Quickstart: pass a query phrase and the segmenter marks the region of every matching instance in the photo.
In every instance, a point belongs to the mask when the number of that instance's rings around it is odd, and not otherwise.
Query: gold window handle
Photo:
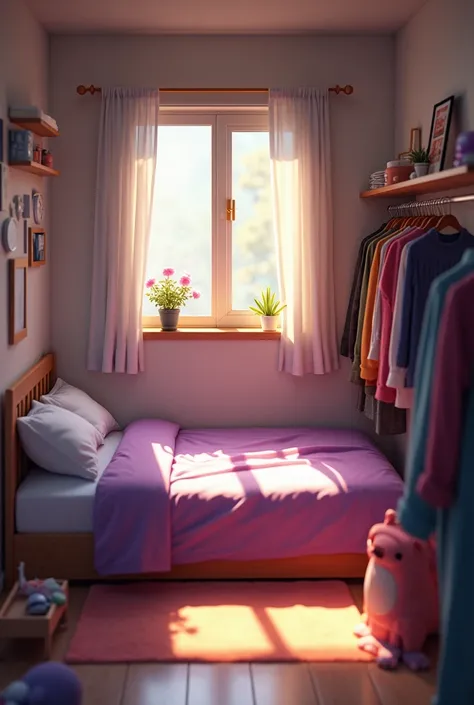
[[[235,200],[233,199],[227,199],[226,216],[227,221],[235,221]]]

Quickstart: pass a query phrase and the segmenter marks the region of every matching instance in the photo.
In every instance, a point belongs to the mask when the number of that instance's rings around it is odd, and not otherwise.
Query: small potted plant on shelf
[[[277,330],[278,324],[279,314],[286,308],[286,304],[281,305],[280,301],[276,300],[276,295],[269,287],[262,292],[259,299],[254,298],[255,306],[248,307],[257,315],[260,316],[261,326],[264,331],[273,331]]]
[[[428,150],[424,148],[419,148],[421,149],[411,151],[409,156],[412,163],[414,167],[416,176],[419,177],[427,175],[429,170],[429,162],[430,162]]]
[[[157,282],[155,279],[149,279],[146,283],[146,295],[151,302],[158,308],[162,329],[164,331],[177,331],[180,312],[181,307],[186,305],[187,300],[200,298],[200,293],[191,287],[191,276],[186,272],[181,276],[179,280],[173,279],[175,272],[174,268],[165,268],[163,271],[163,278]]]

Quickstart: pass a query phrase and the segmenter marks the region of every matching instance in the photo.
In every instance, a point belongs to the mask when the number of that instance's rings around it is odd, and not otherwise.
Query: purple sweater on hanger
[[[439,275],[448,270],[459,262],[464,252],[468,249],[474,247],[474,238],[466,229],[462,229],[459,233],[444,235],[432,228],[428,233],[409,245],[405,285],[403,296],[402,318],[400,338],[397,357],[397,366],[407,369],[406,387],[413,387],[416,359],[424,312],[431,284]]]
[[[437,507],[450,507],[455,498],[459,467],[463,442],[463,429],[466,424],[466,400],[474,382],[474,316],[472,303],[474,296],[474,273],[452,286],[447,295],[440,324],[434,369],[432,398],[425,466],[417,484],[418,493],[431,505]],[[468,453],[466,457],[471,473],[474,460]],[[474,449],[472,439],[465,437],[465,444]]]

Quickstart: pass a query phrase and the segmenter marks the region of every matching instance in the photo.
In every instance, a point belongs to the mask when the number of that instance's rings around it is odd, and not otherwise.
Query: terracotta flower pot
[[[159,309],[159,314],[163,331],[176,331],[178,327],[179,316],[180,314],[180,309]]]

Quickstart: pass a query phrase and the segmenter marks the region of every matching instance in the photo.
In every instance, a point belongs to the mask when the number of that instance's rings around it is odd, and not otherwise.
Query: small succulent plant
[[[266,287],[268,288],[262,292],[259,299],[254,298],[255,306],[248,307],[257,315],[260,316],[278,316],[285,307],[286,309],[286,304],[281,304],[280,300],[275,300],[276,294],[271,291],[270,287]]]
[[[417,164],[422,163],[424,164],[429,163],[430,160],[428,150],[424,148],[419,148],[421,149],[410,151],[409,157],[412,163]]]

